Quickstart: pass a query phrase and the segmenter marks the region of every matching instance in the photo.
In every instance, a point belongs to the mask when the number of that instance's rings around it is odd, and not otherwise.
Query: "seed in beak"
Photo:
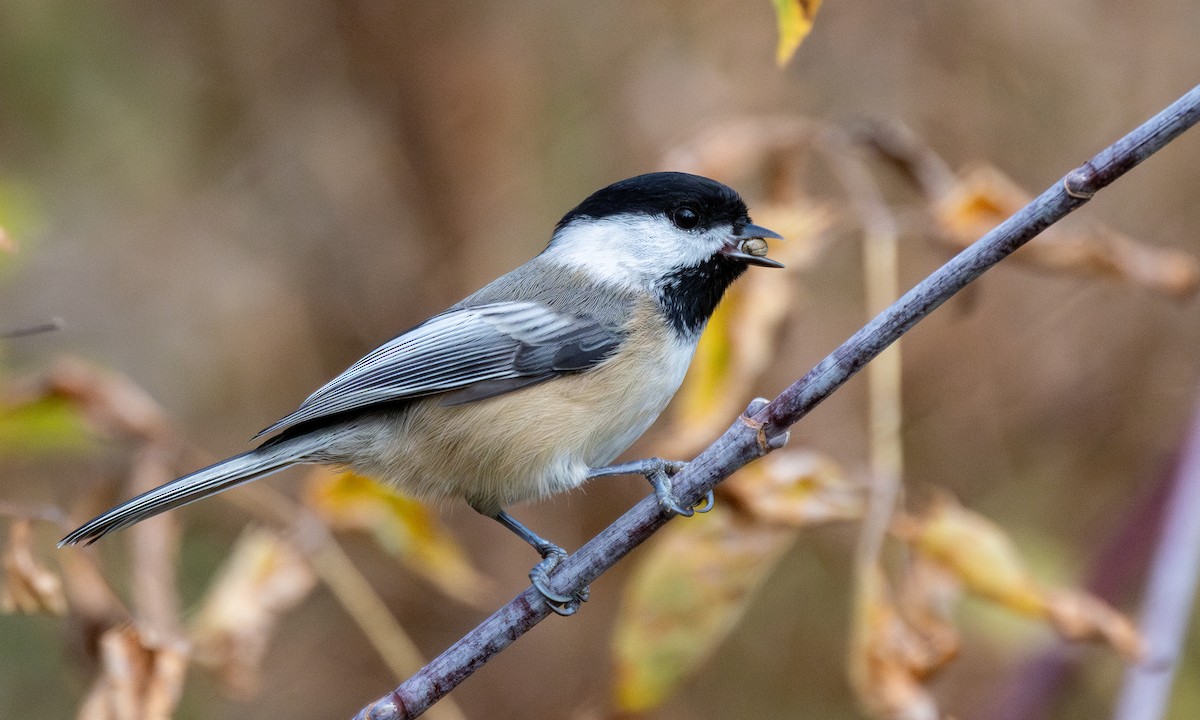
[[[754,237],[742,241],[739,249],[744,253],[758,257],[765,257],[768,251],[768,245],[765,239]]]

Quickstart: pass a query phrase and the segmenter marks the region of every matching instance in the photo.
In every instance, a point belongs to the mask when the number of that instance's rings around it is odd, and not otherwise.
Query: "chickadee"
[[[310,396],[295,411],[258,434],[278,433],[255,449],[186,475],[115,507],[67,535],[59,545],[90,542],[110,532],[296,464],[319,463],[344,467],[394,484],[407,493],[424,498],[463,497],[475,511],[497,520],[535,548],[543,559],[529,575],[552,609],[568,615],[584,597],[559,595],[548,587],[549,573],[566,552],[536,535],[503,510],[507,505],[572,489],[593,477],[641,473],[651,481],[664,511],[690,515],[672,496],[669,476],[682,466],[657,459],[608,465],[651,426],[680,386],[701,333],[727,287],[749,266],[783,267],[766,256],[765,239],[782,237],[751,222],[746,205],[735,191],[718,182],[691,174],[664,172],[631,177],[596,192],[562,218],[543,253],[446,310],[374,350]]]

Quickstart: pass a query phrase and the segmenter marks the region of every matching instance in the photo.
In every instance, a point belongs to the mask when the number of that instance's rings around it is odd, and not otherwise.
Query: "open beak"
[[[729,243],[721,252],[724,256],[736,259],[751,265],[775,268],[784,268],[783,264],[762,255],[753,254],[742,249],[744,241],[752,239],[784,239],[781,235],[761,226],[750,224],[743,226],[738,234],[729,238]],[[765,242],[760,244],[765,254]]]

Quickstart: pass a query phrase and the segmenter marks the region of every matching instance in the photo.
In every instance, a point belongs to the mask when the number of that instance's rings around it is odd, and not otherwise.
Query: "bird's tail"
[[[110,532],[124,528],[165,511],[179,507],[275,472],[293,464],[304,461],[313,448],[311,440],[300,437],[286,441],[270,443],[248,452],[227,459],[172,481],[140,495],[98,516],[67,535],[58,543],[59,547],[82,542],[90,544]]]

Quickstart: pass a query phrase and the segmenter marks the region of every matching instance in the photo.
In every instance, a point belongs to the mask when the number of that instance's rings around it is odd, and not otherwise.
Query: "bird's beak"
[[[754,252],[746,252],[746,241],[755,239],[763,241],[769,238],[783,240],[782,236],[766,228],[752,224],[747,224],[741,228],[739,233],[729,238],[729,243],[720,251],[724,255],[752,265],[775,268],[783,268],[784,264],[764,256],[767,250],[765,242],[753,244]],[[753,254],[761,250],[762,254]]]

